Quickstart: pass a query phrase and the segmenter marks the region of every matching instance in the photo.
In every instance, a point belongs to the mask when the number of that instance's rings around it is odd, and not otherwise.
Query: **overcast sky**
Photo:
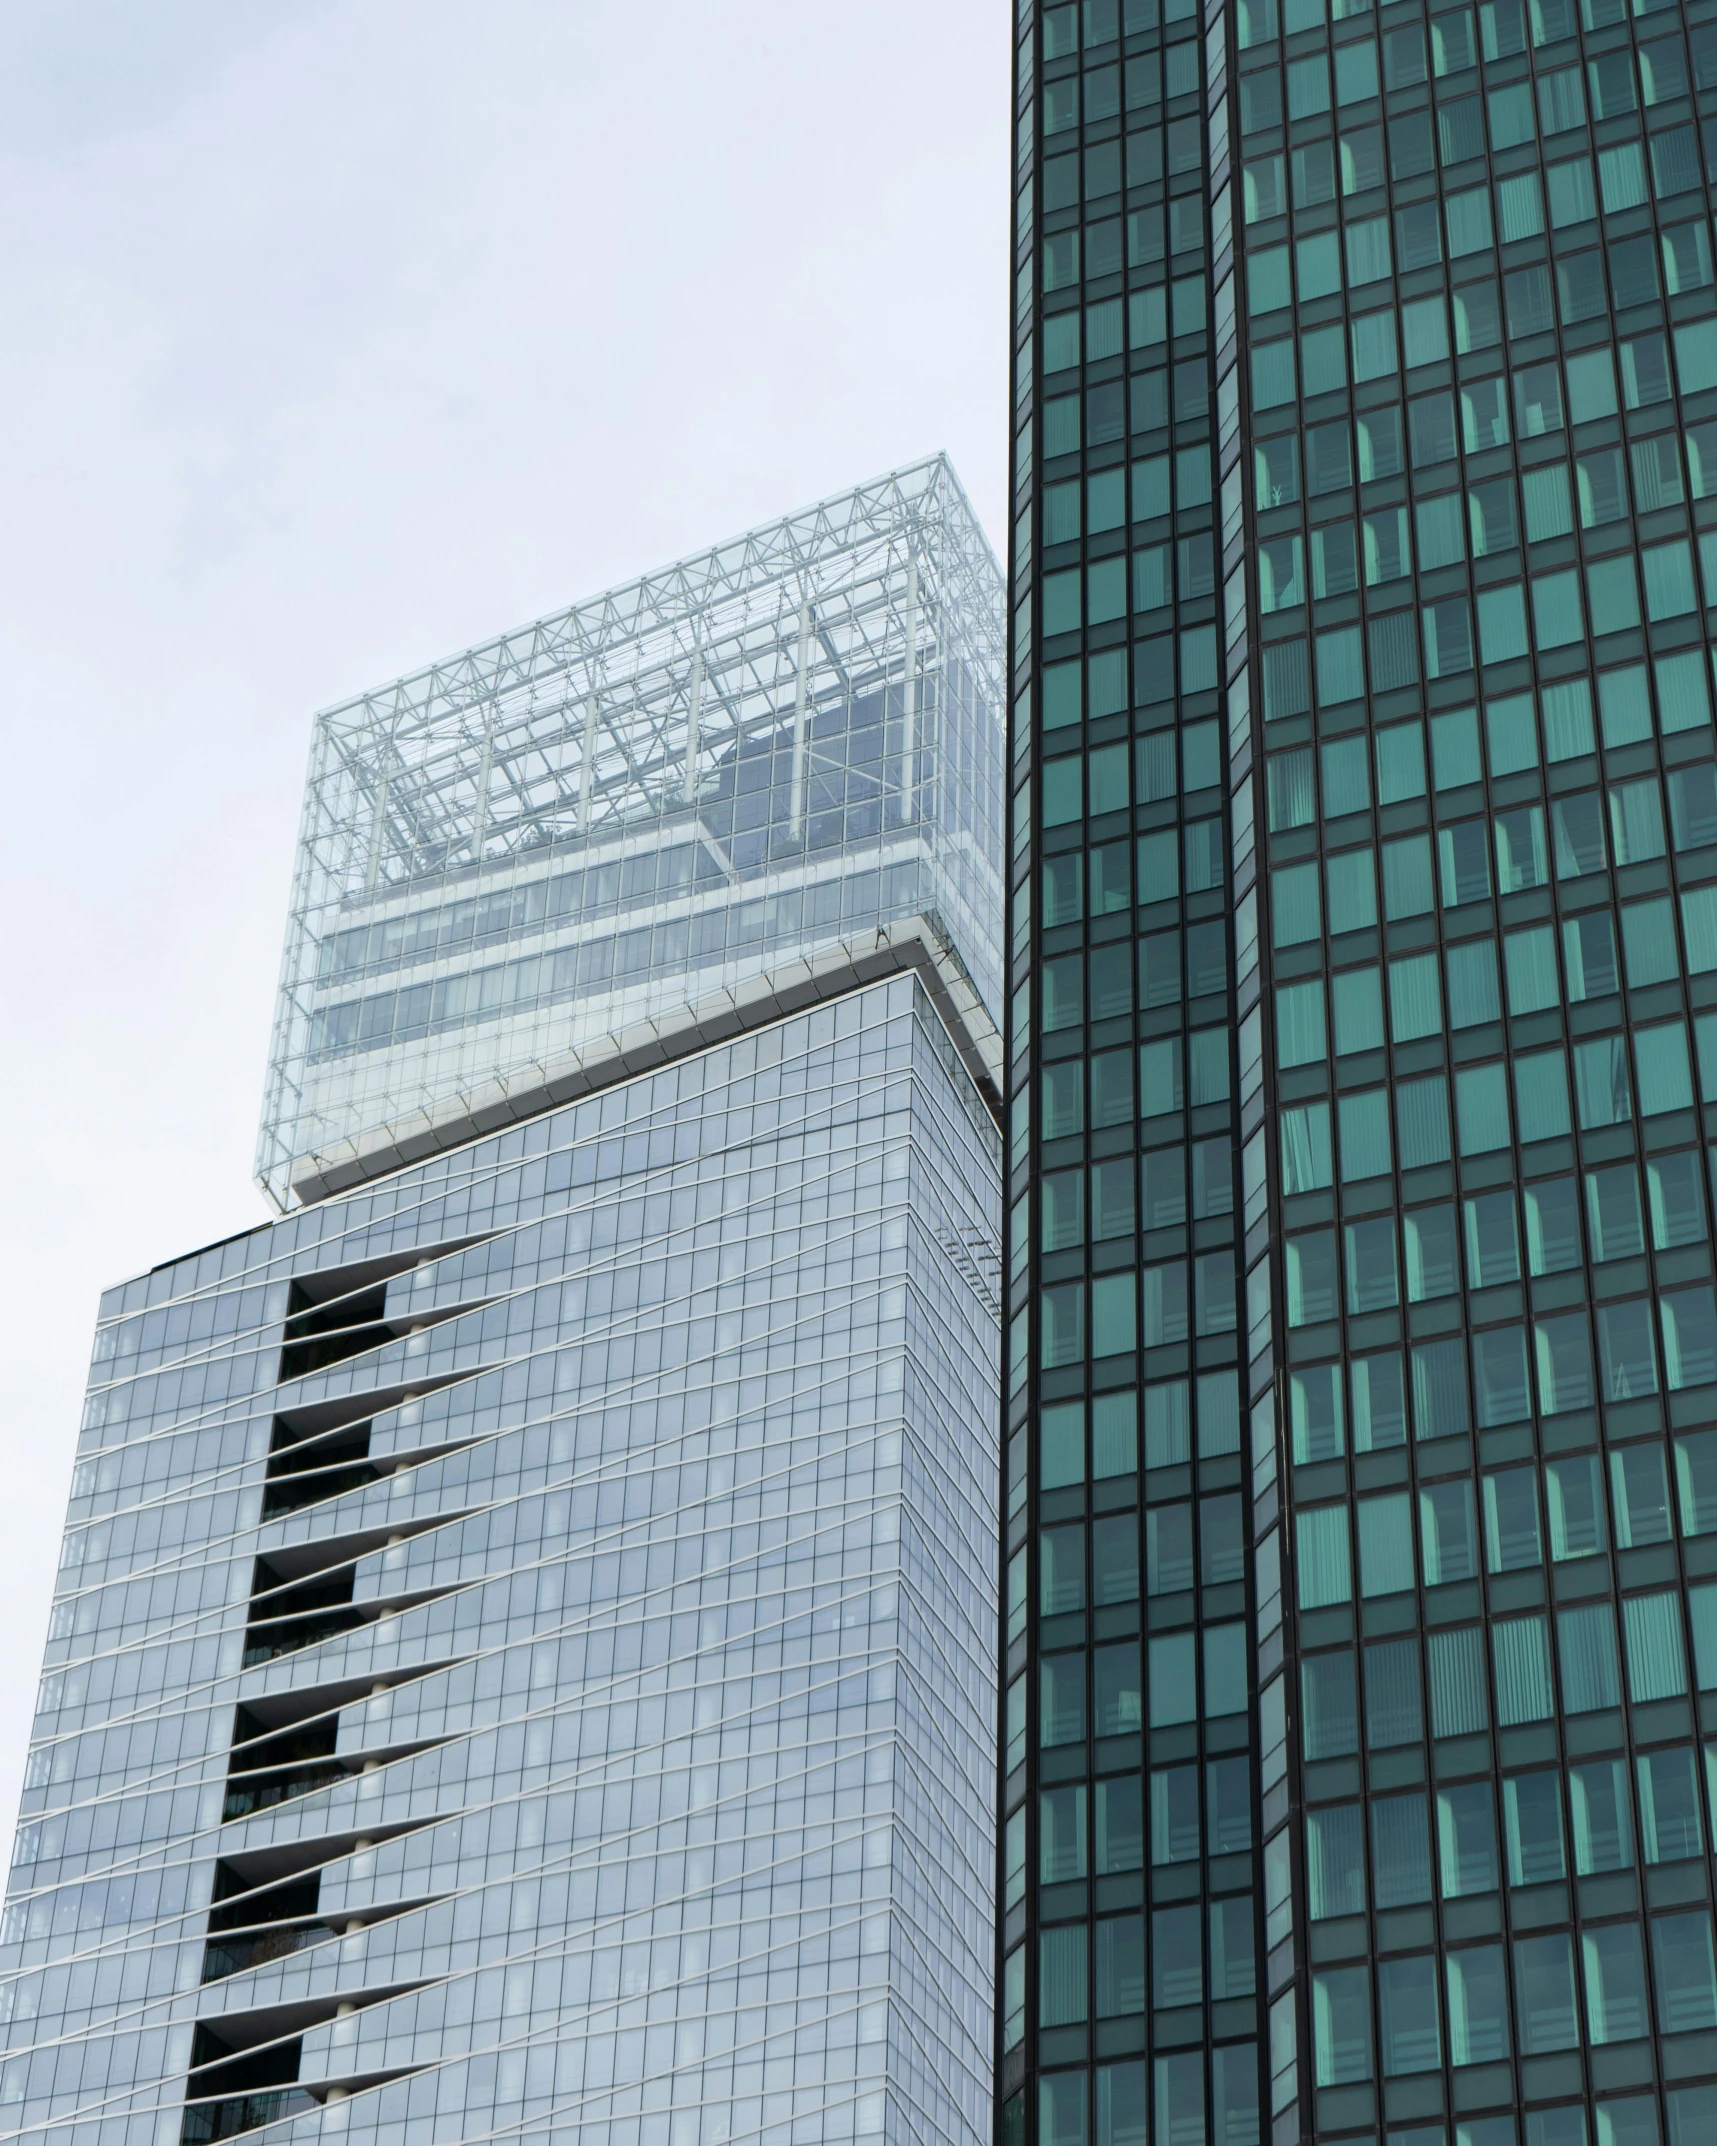
[[[864,0],[864,5],[507,0],[3,0],[0,39],[0,697],[5,743],[0,1381],[5,1461],[0,1527],[0,1846],[8,1856],[99,1289],[263,1218],[250,1172],[311,714],[322,705],[939,447],[947,449],[998,546],[1004,510],[1008,8],[969,0]]]

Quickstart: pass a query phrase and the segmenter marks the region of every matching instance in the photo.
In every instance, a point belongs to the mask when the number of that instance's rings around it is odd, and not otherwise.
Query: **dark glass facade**
[[[1717,5],[1519,0],[1440,8],[1409,0],[1084,0],[1017,16],[1011,949],[998,2135],[1013,2146],[1246,2146],[1316,2137],[1397,2146],[1690,2146],[1717,2138],[1717,1969],[1709,1893],[1717,1771],[1717,1309],[1710,1248],[1717,1103],[1717,310],[1710,189],[1717,172]]]

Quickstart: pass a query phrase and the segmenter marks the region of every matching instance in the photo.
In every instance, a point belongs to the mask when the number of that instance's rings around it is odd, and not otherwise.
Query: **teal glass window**
[[[1614,1613],[1607,1602],[1565,1609],[1557,1612],[1558,1640],[1564,1710],[1571,1715],[1616,1707],[1621,1699]]]
[[[1704,1842],[1695,1754],[1690,1746],[1678,1746],[1638,1756],[1635,1764],[1644,1857],[1647,1865],[1688,1860],[1703,1854]]]
[[[1529,1467],[1488,1474],[1484,1479],[1484,1500],[1487,1567],[1492,1573],[1539,1567],[1543,1561],[1538,1509],[1536,1472]]]
[[[1588,2035],[1595,2046],[1638,2039],[1650,2031],[1640,1927],[1635,1922],[1584,1930],[1581,1941]]]
[[[1571,1766],[1568,1770],[1569,1804],[1576,1872],[1583,1877],[1634,1866],[1633,1830],[1625,1761],[1612,1759]]]
[[[1380,1910],[1425,1903],[1432,1897],[1426,1797],[1421,1794],[1375,1800],[1371,1805],[1372,1852],[1376,1905]]]
[[[1580,2036],[1572,1941],[1566,1933],[1514,1940],[1513,1959],[1516,2014],[1522,2054],[1531,2055],[1577,2048]]]
[[[1504,948],[1510,1013],[1519,1016],[1558,1005],[1560,996],[1554,946],[1554,931],[1545,925],[1504,935]],[[1520,1075],[1516,1067],[1517,1089]]]
[[[1709,1911],[1703,1909],[1651,1918],[1651,1935],[1658,2024],[1661,2032],[1673,2035],[1717,2026],[1717,1966]]]
[[[1563,1834],[1561,1783],[1558,1773],[1547,1771],[1508,1776],[1503,1783],[1503,1806],[1509,1885],[1514,1888],[1557,1881],[1567,1876]]]
[[[1493,1892],[1498,1888],[1499,1874],[1493,1792],[1488,1780],[1441,1787],[1435,1792],[1440,1894],[1445,1901]],[[1483,1660],[1475,1660],[1481,1692],[1483,1685]]]

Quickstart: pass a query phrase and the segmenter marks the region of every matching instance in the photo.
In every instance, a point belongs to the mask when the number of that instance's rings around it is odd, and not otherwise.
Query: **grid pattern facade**
[[[957,955],[994,1022],[1000,1017],[1002,603],[999,572],[950,466],[936,457],[325,712],[316,725],[257,1166],[262,1187],[279,1206],[322,1195],[619,1075],[626,1043],[691,1032],[687,1009],[718,1021],[736,992],[921,917]]]
[[[989,2129],[999,1136],[920,982],[897,976],[162,1268],[104,1298],[0,1951],[0,2120],[9,2134],[86,2146],[195,2146],[246,2131],[273,2140],[563,2139],[612,2146],[871,2139],[976,2142]]]
[[[1251,2146],[1326,2137],[1401,2146],[1692,2146],[1717,2134],[1717,1986],[1710,1899],[1717,1771],[1717,1314],[1711,1246],[1717,1055],[1717,805],[1711,644],[1717,601],[1717,9],[1591,0],[1374,7],[1333,0],[1088,0],[1018,10],[1004,1647],[998,2124],[1008,2146]]]

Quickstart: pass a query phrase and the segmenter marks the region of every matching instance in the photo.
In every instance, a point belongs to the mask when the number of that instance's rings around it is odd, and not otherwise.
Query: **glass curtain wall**
[[[1717,159],[1717,8],[1604,0],[1489,0],[1475,7],[1091,0],[1018,14],[1006,1560],[999,2049],[1002,2137],[1066,2146],[1384,2137],[1393,2146],[1567,2146],[1717,2137],[1717,2012],[1708,1880],[1717,1703],[1717,1317],[1709,1238],[1717,1089],[1717,809],[1711,640],[1717,625],[1717,314],[1710,190]]]
[[[558,2137],[670,2146],[689,2138],[979,2142],[989,2125],[990,1642],[995,1598],[997,1129],[920,982],[901,975],[158,1269],[105,1296],[0,1943],[0,2103],[10,2135],[69,2146],[204,2146],[245,2133],[273,2145]]]

